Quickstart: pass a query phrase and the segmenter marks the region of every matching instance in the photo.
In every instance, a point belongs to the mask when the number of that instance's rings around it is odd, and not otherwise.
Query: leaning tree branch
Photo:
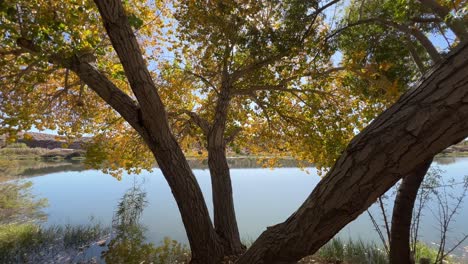
[[[210,130],[210,125],[208,121],[196,113],[191,111],[185,110],[186,111],[182,111],[189,116],[191,121],[197,125],[201,129],[205,136],[207,136]]]
[[[328,94],[327,92],[314,89],[305,89],[289,87],[288,86],[289,83],[295,80],[297,80],[303,77],[317,76],[322,78],[336,72],[340,71],[345,70],[345,67],[335,67],[326,70],[322,72],[316,72],[312,71],[308,72],[298,75],[296,75],[280,80],[278,84],[254,85],[252,85],[247,88],[241,89],[237,89],[232,92],[233,95],[249,95],[257,91],[280,91],[294,93],[309,93]]]
[[[316,20],[320,14],[333,5],[337,3],[342,0],[333,0],[331,1],[319,8],[313,13],[309,15],[309,17],[313,17],[311,22],[309,24],[305,31],[305,32],[301,38],[301,42],[302,42],[308,37],[309,37],[312,31],[313,25],[314,25]]]
[[[190,71],[185,71],[188,73],[198,78],[205,84],[210,87],[217,93],[219,93],[219,92],[216,86],[207,78],[200,74],[198,74],[194,72]]]
[[[395,29],[405,34],[415,37],[418,41],[425,49],[433,61],[436,62],[441,61],[442,57],[437,50],[430,40],[419,30],[413,27],[411,27],[391,21],[380,18],[370,18],[366,19],[362,19],[355,22],[351,23],[336,30],[325,38],[330,39],[340,34],[344,31],[350,28],[361,25],[368,24],[378,24],[390,27]]]
[[[447,59],[439,63],[421,79],[417,86],[407,92],[393,105],[381,114],[367,127],[353,139],[333,167],[319,183],[300,208],[283,223],[270,227],[261,235],[237,262],[238,264],[257,263],[277,264],[282,263],[292,263],[314,253],[346,225],[355,219],[401,178],[420,166],[442,150],[468,137],[468,63],[468,42],[465,41],[447,55]]]
[[[71,58],[67,58],[58,54],[49,55],[49,62],[72,71],[107,103],[114,109],[133,127],[139,132],[146,134],[143,127],[141,126],[139,118],[140,114],[140,110],[139,107],[133,99],[119,88],[102,73],[89,63],[80,61],[79,57],[73,55]],[[23,49],[32,54],[36,54],[40,53],[40,49],[31,41],[20,37],[16,43]],[[66,86],[63,90],[67,90]]]
[[[120,0],[94,0],[97,6],[107,33],[123,67],[130,86],[137,99],[141,109],[142,121],[148,129],[152,130],[152,135],[157,137],[170,132],[169,123],[166,116],[166,110],[156,88],[141,52],[137,39],[130,24],[122,3]]]
[[[225,144],[228,144],[234,141],[234,140],[237,136],[242,130],[242,128],[241,127],[237,127],[231,131],[225,138]]]
[[[282,53],[280,53],[259,61],[254,62],[248,65],[233,72],[230,77],[230,82],[234,82],[238,80],[244,76],[246,74],[257,70],[265,66],[273,63],[282,58],[285,55]]]

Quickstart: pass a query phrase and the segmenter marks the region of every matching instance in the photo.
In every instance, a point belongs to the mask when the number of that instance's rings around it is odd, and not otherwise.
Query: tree
[[[346,56],[351,58],[351,63],[367,64],[381,65],[390,64],[390,68],[382,75],[401,90],[406,90],[410,83],[421,73],[425,72],[427,67],[439,61],[442,57],[426,35],[440,32],[440,39],[444,38],[449,46],[454,44],[446,36],[446,26],[457,32],[456,36],[463,41],[464,24],[460,21],[463,17],[445,19],[449,12],[455,12],[463,6],[463,3],[451,4],[444,7],[433,1],[408,1],[404,2],[390,1],[367,1],[365,5],[357,3],[349,7],[348,14],[343,27],[349,29],[340,36]],[[390,257],[390,263],[410,263],[410,233],[413,208],[418,191],[429,165],[413,174],[403,177],[395,202],[392,219],[392,231],[389,231]],[[378,47],[366,41],[351,42],[359,34],[380,40]],[[419,69],[419,73],[411,69],[408,58],[412,58]],[[445,10],[445,14],[442,18],[438,17],[441,9]],[[354,54],[366,54],[366,57],[358,57]],[[407,47],[401,47],[400,42],[407,43]],[[454,29],[454,23],[458,26]],[[358,80],[364,77],[358,76]]]
[[[123,70],[135,97],[131,97],[117,86],[122,83],[114,83],[102,70],[105,65],[100,70],[93,64],[95,60],[89,56],[89,49],[96,48],[96,53],[102,52],[107,48],[98,45],[103,31],[93,3],[88,2],[83,5],[76,2],[77,8],[70,13],[68,3],[56,3],[52,6],[47,2],[27,2],[26,3],[2,2],[2,16],[11,22],[3,25],[2,36],[6,38],[4,42],[8,47],[16,47],[2,52],[15,55],[18,51],[22,56],[13,68],[10,73],[46,70],[56,74],[51,77],[60,80],[60,73],[55,68],[65,69],[65,84],[63,89],[58,91],[72,98],[65,101],[70,105],[68,109],[74,114],[81,112],[89,117],[83,120],[106,118],[106,114],[87,112],[96,108],[91,105],[84,110],[80,108],[77,100],[83,95],[83,88],[77,94],[70,91],[69,82],[78,78],[121,115],[140,136],[155,157],[172,190],[181,213],[193,254],[192,263],[215,263],[222,257],[222,248],[213,227],[199,186],[187,162],[183,153],[170,129],[165,109],[154,83],[145,63],[132,27],[140,25],[141,21],[134,15],[127,16],[123,4],[119,1],[96,1],[108,38],[103,42],[111,43],[122,64],[113,73],[115,78],[123,78]],[[19,125],[21,119],[13,109],[16,104],[24,104],[24,101],[18,102],[15,97],[23,93],[29,94],[27,89],[13,89],[21,82],[29,84],[30,90],[47,88],[47,85],[32,85],[37,83],[44,84],[44,79],[24,80],[21,75],[13,84],[2,90],[2,99],[11,99],[2,109],[3,118],[2,123],[14,127]],[[50,121],[51,115],[43,117],[34,115],[26,119],[19,127],[30,126],[34,119]],[[143,5],[135,5],[129,10],[143,14],[150,11]],[[39,110],[42,103],[37,97],[41,97],[41,93],[37,94],[35,99],[25,95]],[[22,65],[32,62],[32,67],[24,69]],[[42,22],[52,24],[52,29],[43,26]],[[71,79],[69,72],[73,72],[76,77]],[[8,64],[9,56],[2,64]],[[50,50],[51,46],[60,48]],[[75,122],[78,126],[84,122]],[[44,94],[51,94],[46,89]],[[116,116],[110,112],[109,117]],[[36,65],[43,66],[39,70]]]
[[[146,150],[133,144],[143,140],[156,159],[170,185],[179,206],[193,252],[194,262],[214,261],[224,254],[238,254],[243,251],[236,223],[229,172],[226,159],[226,145],[236,138],[240,130],[239,123],[255,136],[242,144],[268,138],[263,146],[284,152],[298,148],[286,143],[288,138],[315,143],[330,142],[325,149],[314,147],[312,152],[321,154],[316,160],[324,164],[332,162],[344,142],[348,141],[357,119],[343,97],[334,96],[336,86],[327,84],[332,74],[341,69],[328,69],[331,53],[323,36],[326,31],[320,17],[322,11],[338,1],[332,1],[321,6],[316,3],[303,4],[301,0],[283,4],[254,1],[240,5],[233,1],[204,6],[182,1],[177,9],[181,26],[179,40],[192,41],[182,49],[192,49],[190,45],[207,46],[207,50],[193,52],[192,58],[184,58],[183,62],[200,63],[203,74],[190,72],[198,82],[186,78],[190,67],[162,66],[160,77],[152,75],[146,66],[134,32],[147,34],[137,39],[149,40],[143,43],[150,47],[160,36],[152,38],[141,19],[161,21],[159,17],[150,17],[145,6],[124,6],[118,1],[111,3],[96,2],[108,36],[102,34],[98,16],[90,2],[70,14],[61,14],[67,8],[65,3],[53,6],[39,1],[33,3],[6,4],[4,35],[7,39],[4,54],[9,55],[3,64],[7,73],[4,80],[14,79],[11,85],[6,84],[2,96],[8,103],[2,108],[3,122],[7,130],[24,129],[43,122],[53,128],[57,119],[67,121],[61,129],[70,136],[80,132],[105,130],[104,135],[96,137],[99,144],[88,149],[89,163],[100,163],[105,161],[110,169],[118,169],[118,165],[128,169],[148,165],[148,154],[142,161],[132,162]],[[211,224],[201,193],[179,145],[184,142],[177,133],[180,113],[187,115],[205,139],[213,185],[215,216],[215,230]],[[91,89],[126,120],[138,135],[127,131],[131,128],[117,118],[113,110],[101,111],[102,101],[95,104],[86,101],[98,99],[86,93],[87,88]],[[184,90],[184,86],[198,88],[201,84],[208,85],[209,92],[195,105],[186,102],[193,100],[193,88]],[[199,24],[205,25],[202,30],[212,29],[211,38],[205,39],[199,31]],[[264,27],[258,27],[248,19],[264,20]],[[67,114],[47,112],[56,108],[71,111]],[[164,101],[171,100],[181,104],[166,108]],[[306,123],[315,119],[319,121],[311,123],[319,129],[307,129]],[[116,139],[117,146],[109,146],[105,138]],[[25,105],[25,100],[32,105],[23,112],[16,109]],[[18,58],[17,64],[11,66],[7,59]],[[307,118],[300,118],[300,112],[306,105],[308,110],[302,112]],[[180,96],[173,96],[174,87],[180,90]],[[316,79],[303,85],[303,78]],[[257,12],[263,8],[270,9],[269,13]],[[242,111],[230,112],[231,105]],[[213,70],[215,76],[204,77]],[[77,30],[69,24],[81,25]],[[30,110],[38,108],[41,115]],[[327,100],[321,101],[319,96],[326,96]],[[326,155],[319,152],[329,152],[335,155]],[[297,156],[305,156],[303,149]],[[199,113],[191,111],[198,106]],[[108,46],[110,41],[115,54]],[[51,83],[60,89],[50,88]],[[97,60],[101,55],[106,61]],[[127,95],[131,88],[133,96]],[[257,109],[251,107],[255,102]]]
[[[390,256],[389,254],[390,263],[414,263],[413,255],[411,251],[410,238],[410,233],[412,222],[413,211],[415,202],[419,189],[432,162],[432,159],[425,163],[411,174],[405,176],[402,181],[395,199],[392,218],[390,240]]]
[[[458,13],[459,9],[458,6],[463,7],[464,5],[466,9],[466,1],[459,1],[458,5],[450,3],[447,1],[440,1],[440,2],[433,0],[419,0],[425,7],[431,10],[438,16],[440,20],[445,21],[447,25],[454,34],[462,41],[468,39],[468,32],[466,20],[465,16],[459,16]],[[454,11],[455,17],[450,13]],[[455,10],[450,10],[454,8]]]
[[[468,107],[464,101],[468,93],[467,70],[468,43],[464,42],[458,48],[451,52],[443,62],[439,64],[420,81],[418,86],[405,93],[396,103],[386,110],[353,139],[336,163],[299,209],[284,222],[269,228],[257,239],[249,250],[239,259],[238,263],[292,263],[316,251],[344,226],[358,216],[404,175],[409,175],[445,148],[462,140],[468,135],[467,124],[463,121],[468,113]]]
[[[336,155],[361,123],[346,92],[335,93],[340,84],[325,76],[338,71],[329,65],[333,49],[327,46],[327,35],[320,13],[337,0],[321,4],[296,1],[266,3],[254,1],[240,5],[236,2],[206,3],[182,2],[177,8],[181,27],[180,38],[195,41],[181,48],[201,47],[201,54],[193,53],[194,58],[206,57],[206,60],[195,60],[208,75],[213,68],[216,86],[212,75],[205,76],[193,71],[198,82],[186,82],[187,67],[162,67],[159,77],[149,71],[146,59],[156,56],[148,51],[166,33],[157,28],[165,21],[157,10],[164,10],[160,2],[149,5],[96,0],[97,13],[93,3],[59,2],[38,1],[2,2],[2,36],[5,40],[1,52],[6,55],[2,61],[2,104],[1,112],[2,129],[13,131],[44,123],[49,127],[61,120],[68,122],[61,127],[69,136],[85,131],[106,131],[101,138],[119,139],[117,147],[104,154],[93,148],[90,155],[97,163],[126,148],[130,150],[121,158],[106,159],[111,170],[120,164],[129,169],[134,168],[132,161],[142,153],[144,158],[137,166],[149,166],[149,153],[156,159],[173,193],[180,210],[191,247],[193,263],[217,263],[224,254],[237,253],[242,249],[238,238],[225,154],[226,144],[234,136],[239,120],[254,120],[244,128],[255,132],[251,140],[271,137],[271,145],[296,139],[307,146],[306,150],[283,143],[287,150],[295,150],[298,157],[311,150],[312,143],[336,140],[324,146],[325,151]],[[390,170],[390,163],[404,155],[414,155],[426,146],[433,155],[448,144],[460,139],[467,128],[453,116],[445,117],[457,109],[463,110],[464,104],[441,110],[444,100],[436,101],[442,95],[435,93],[421,115],[403,116],[422,96],[410,98],[410,104],[405,104],[405,97],[353,141],[348,149],[303,207],[284,224],[271,229],[261,237],[239,262],[252,261],[271,263],[294,260],[315,250],[368,205],[403,174],[415,168],[428,153],[421,154],[409,164],[403,164],[396,173]],[[202,194],[180,145],[183,141],[177,133],[180,111],[191,118],[207,141],[215,199],[215,227],[211,222]],[[318,209],[316,219],[310,222],[317,228],[328,226],[326,234],[318,236],[309,244],[297,237],[308,221],[310,212]],[[191,106],[192,90],[184,90],[184,86],[198,86],[211,87],[203,101]],[[366,154],[367,150],[376,155],[363,158],[360,163],[369,160],[375,163],[364,176],[363,168],[349,165],[355,154]],[[415,137],[409,137],[404,126],[417,117],[428,118],[432,127],[405,126],[414,129]],[[393,112],[398,114],[388,120],[399,122],[392,129],[398,132],[398,137],[390,136],[378,124]],[[458,59],[467,57],[461,48],[437,73],[451,74],[453,63],[460,67]],[[364,180],[366,195],[356,201],[349,201],[358,187],[345,184]],[[444,87],[446,92],[465,92],[462,84]],[[318,160],[325,164],[334,162],[334,155],[318,155]],[[402,142],[379,142],[372,132],[381,133],[381,138],[391,140],[398,138]],[[466,76],[455,70],[449,80],[465,80]],[[181,108],[166,106],[171,99],[183,103]],[[343,193],[345,199],[328,199],[327,194]],[[416,140],[424,136],[435,141],[432,146]],[[179,97],[171,90],[175,81],[181,88]],[[251,97],[250,101],[233,99],[233,94]],[[415,143],[408,153],[398,153],[399,149]],[[203,105],[216,111],[192,112]],[[270,10],[274,22],[280,21],[279,26],[271,22],[264,10]],[[444,117],[439,127],[446,130],[430,131]],[[349,168],[350,177],[344,178],[342,169]],[[309,239],[314,228],[309,228],[304,233]],[[448,139],[438,137],[441,131],[447,132]],[[439,111],[429,118],[427,109]],[[435,88],[426,83],[418,90]],[[143,21],[152,21],[153,27],[147,27]],[[231,46],[231,38],[239,41],[236,46]],[[343,180],[345,186],[336,183],[335,179]],[[396,176],[384,178],[385,172]],[[99,143],[104,147],[109,142],[105,140]],[[265,132],[262,128],[277,126]],[[390,161],[383,159],[388,151]],[[77,5],[70,13],[70,5]],[[133,143],[142,141],[147,147],[142,145]],[[299,231],[288,233],[289,228]],[[215,37],[206,40],[211,33]],[[191,61],[185,57],[182,63]],[[303,77],[311,77],[307,83]],[[88,88],[96,93],[87,93]],[[346,208],[337,211],[332,208]]]
[[[241,243],[235,215],[230,175],[226,154],[227,145],[245,147],[255,152],[254,141],[261,142],[263,152],[269,150],[280,155],[286,153],[298,156],[299,150],[284,144],[293,138],[297,141],[308,139],[331,143],[319,148],[315,145],[314,154],[322,152],[322,156],[331,161],[335,155],[328,155],[329,150],[324,146],[337,148],[352,132],[350,116],[351,109],[346,107],[338,95],[333,100],[340,103],[333,105],[318,96],[334,97],[333,86],[324,82],[340,69],[330,68],[330,48],[324,40],[325,29],[322,21],[322,12],[337,1],[332,1],[321,6],[317,3],[298,1],[283,2],[273,1],[247,1],[241,4],[237,1],[226,1],[205,3],[182,1],[175,6],[179,42],[174,45],[176,62],[166,66],[160,77],[169,93],[181,84],[173,81],[183,79],[186,86],[192,87],[188,92],[195,90],[204,95],[197,98],[197,104],[187,109],[174,109],[176,116],[186,115],[190,119],[180,123],[181,134],[188,133],[203,143],[207,150],[213,193],[215,230],[223,241],[226,253],[236,255],[242,253],[244,249]],[[324,130],[329,129],[337,132],[325,136],[305,127],[308,121]],[[321,119],[320,110],[332,113]],[[325,159],[316,158],[321,166]],[[195,127],[187,127],[191,122]]]

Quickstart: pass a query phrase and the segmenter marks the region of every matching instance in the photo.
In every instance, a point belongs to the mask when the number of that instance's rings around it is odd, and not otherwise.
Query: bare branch
[[[231,80],[229,81],[234,82],[241,78],[246,74],[252,72],[261,68],[264,66],[271,64],[278,60],[284,56],[285,55],[281,53],[276,55],[275,55],[260,61],[255,62],[238,70],[231,74]]]
[[[225,144],[228,144],[232,142],[232,140],[233,142],[235,138],[242,130],[242,128],[241,127],[237,127],[226,136],[225,140]]]
[[[465,241],[468,239],[468,235],[464,235],[464,237],[457,242],[454,246],[443,255],[441,259],[443,260],[444,259],[448,256]]]
[[[194,123],[199,127],[200,127],[205,135],[205,136],[208,135],[210,129],[210,125],[208,121],[205,119],[201,117],[196,113],[191,111],[185,110],[186,111],[182,111],[189,116],[193,123]]]
[[[443,21],[439,18],[435,17],[412,17],[414,18],[410,18],[410,20],[416,23],[440,23]]]
[[[303,77],[316,76],[323,77],[327,76],[332,73],[346,69],[343,67],[334,67],[336,68],[331,68],[323,72],[309,72],[299,75],[294,76],[280,80],[279,84],[273,85],[265,84],[267,85],[253,85],[247,88],[234,90],[233,93],[235,95],[248,95],[253,93],[257,91],[280,91],[294,93],[294,92],[299,93],[305,93],[312,92],[310,93],[328,94],[327,92],[314,89],[309,89],[291,88],[287,87],[289,82],[299,79]]]
[[[388,255],[390,251],[389,250],[388,245],[382,232],[380,228],[380,227],[377,222],[373,216],[370,212],[369,210],[366,210],[367,213],[370,218],[375,230],[377,232],[387,254]]]
[[[387,234],[387,241],[390,241],[391,236],[390,233],[390,227],[386,212],[384,204],[381,197],[378,198],[380,208],[384,221],[385,227]]]
[[[219,92],[216,86],[210,81],[205,77],[201,75],[191,71],[185,71],[188,73],[198,78],[204,83],[210,87],[217,93],[219,93]]]

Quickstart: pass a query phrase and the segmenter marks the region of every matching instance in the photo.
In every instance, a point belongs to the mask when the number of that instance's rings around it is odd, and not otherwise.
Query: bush
[[[50,260],[50,258],[68,249],[74,249],[78,252],[79,248],[87,245],[101,238],[110,232],[109,228],[104,228],[98,224],[87,226],[74,226],[68,225],[64,227],[55,226],[46,228],[33,224],[8,224],[6,225],[0,225],[0,263],[43,263]]]
[[[0,149],[0,153],[4,155],[41,155],[47,152],[47,150],[46,149],[38,148],[15,148],[5,147],[7,148]]]
[[[24,143],[9,143],[11,144],[7,144],[6,148],[18,148],[22,149],[24,148],[28,148],[28,146]]]
[[[321,258],[327,261],[336,262],[343,262],[351,264],[384,264],[388,263],[387,253],[374,244],[365,243],[361,240],[356,241],[350,240],[345,244],[340,238],[335,238],[320,249],[317,255]]]

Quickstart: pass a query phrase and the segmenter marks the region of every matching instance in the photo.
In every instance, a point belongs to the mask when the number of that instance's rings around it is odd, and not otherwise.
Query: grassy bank
[[[336,237],[324,246],[313,256],[307,257],[300,262],[301,264],[312,263],[320,264],[325,263],[361,264],[389,264],[387,252],[381,247],[375,244],[363,242],[362,240],[351,240],[345,241]],[[429,260],[430,263],[434,263],[437,255],[437,250],[423,243],[418,243],[416,247],[416,253],[415,255],[416,263],[420,263],[420,259],[424,258],[424,259]],[[455,258],[448,258],[443,262],[449,264],[458,264],[465,263],[456,260]]]
[[[114,237],[108,240],[111,230],[98,224],[86,226],[72,226],[43,228],[33,224],[12,224],[0,226],[0,263],[74,263],[78,261],[82,263],[96,263],[89,259],[81,258],[86,248],[93,245],[101,247],[104,252],[103,256],[105,260],[111,263],[140,263],[144,262],[160,264],[188,263],[190,256],[189,248],[166,237],[158,247],[139,239],[133,240],[134,235],[125,236],[125,239]],[[386,252],[376,245],[358,240],[349,240],[333,239],[314,255],[305,258],[298,263],[305,264],[311,263],[318,264],[338,263],[349,264],[389,264]],[[418,244],[417,264],[422,257],[429,259],[432,264],[438,252],[424,244]],[[453,264],[462,263],[452,259],[443,263]],[[225,264],[235,263],[226,259]],[[103,242],[96,243],[99,239]],[[101,256],[95,256],[98,260]]]
[[[45,228],[35,224],[27,223],[25,224],[12,224],[0,225],[0,263],[64,263],[73,262],[87,246],[109,234],[109,229],[97,224],[85,226],[75,226],[67,225],[62,227],[58,226]]]
[[[66,149],[57,149],[35,148],[31,148],[27,147],[25,143],[14,143],[0,149],[0,160],[64,160],[82,160],[84,155],[84,150]]]

